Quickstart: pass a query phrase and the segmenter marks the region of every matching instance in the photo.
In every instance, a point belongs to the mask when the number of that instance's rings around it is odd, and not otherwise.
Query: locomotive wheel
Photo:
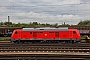
[[[32,44],[32,41],[29,41],[29,44]]]
[[[16,41],[11,41],[11,43],[16,43]]]
[[[70,41],[67,41],[67,43],[70,43]]]
[[[15,42],[18,44],[20,44],[20,40],[19,40]]]
[[[19,44],[24,44],[24,41],[18,41]]]
[[[71,43],[74,44],[74,40],[72,40]]]

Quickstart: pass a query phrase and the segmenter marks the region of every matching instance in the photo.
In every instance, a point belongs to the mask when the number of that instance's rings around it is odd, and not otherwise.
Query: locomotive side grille
[[[59,32],[55,32],[55,37],[59,37]]]
[[[37,36],[36,32],[33,32],[33,37],[37,37]]]

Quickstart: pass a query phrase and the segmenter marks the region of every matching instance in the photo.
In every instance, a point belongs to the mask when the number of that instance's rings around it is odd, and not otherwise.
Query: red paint
[[[77,29],[73,29],[63,30],[34,30],[26,31],[22,31],[22,29],[17,29],[13,31],[11,38],[15,38],[13,39],[18,38],[16,39],[21,38],[19,39],[26,38],[42,38],[40,39],[49,38],[80,38],[80,34]],[[14,33],[17,32],[16,34]]]

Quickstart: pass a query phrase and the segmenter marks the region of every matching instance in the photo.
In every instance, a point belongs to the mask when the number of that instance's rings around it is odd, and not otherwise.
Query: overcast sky
[[[34,22],[45,23],[56,24],[54,23],[63,24],[61,23],[66,22],[68,24],[76,24],[80,21],[83,20],[81,21],[86,20],[90,20],[90,0],[0,0],[0,21],[7,21],[7,17],[10,16],[10,21],[14,23],[19,23],[17,22],[25,23]]]

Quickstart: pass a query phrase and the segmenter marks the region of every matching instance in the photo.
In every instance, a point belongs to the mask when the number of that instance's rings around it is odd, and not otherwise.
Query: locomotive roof
[[[52,28],[46,27],[48,28],[22,28],[22,31],[26,31],[33,30],[68,30],[68,27],[64,27],[58,28]]]

